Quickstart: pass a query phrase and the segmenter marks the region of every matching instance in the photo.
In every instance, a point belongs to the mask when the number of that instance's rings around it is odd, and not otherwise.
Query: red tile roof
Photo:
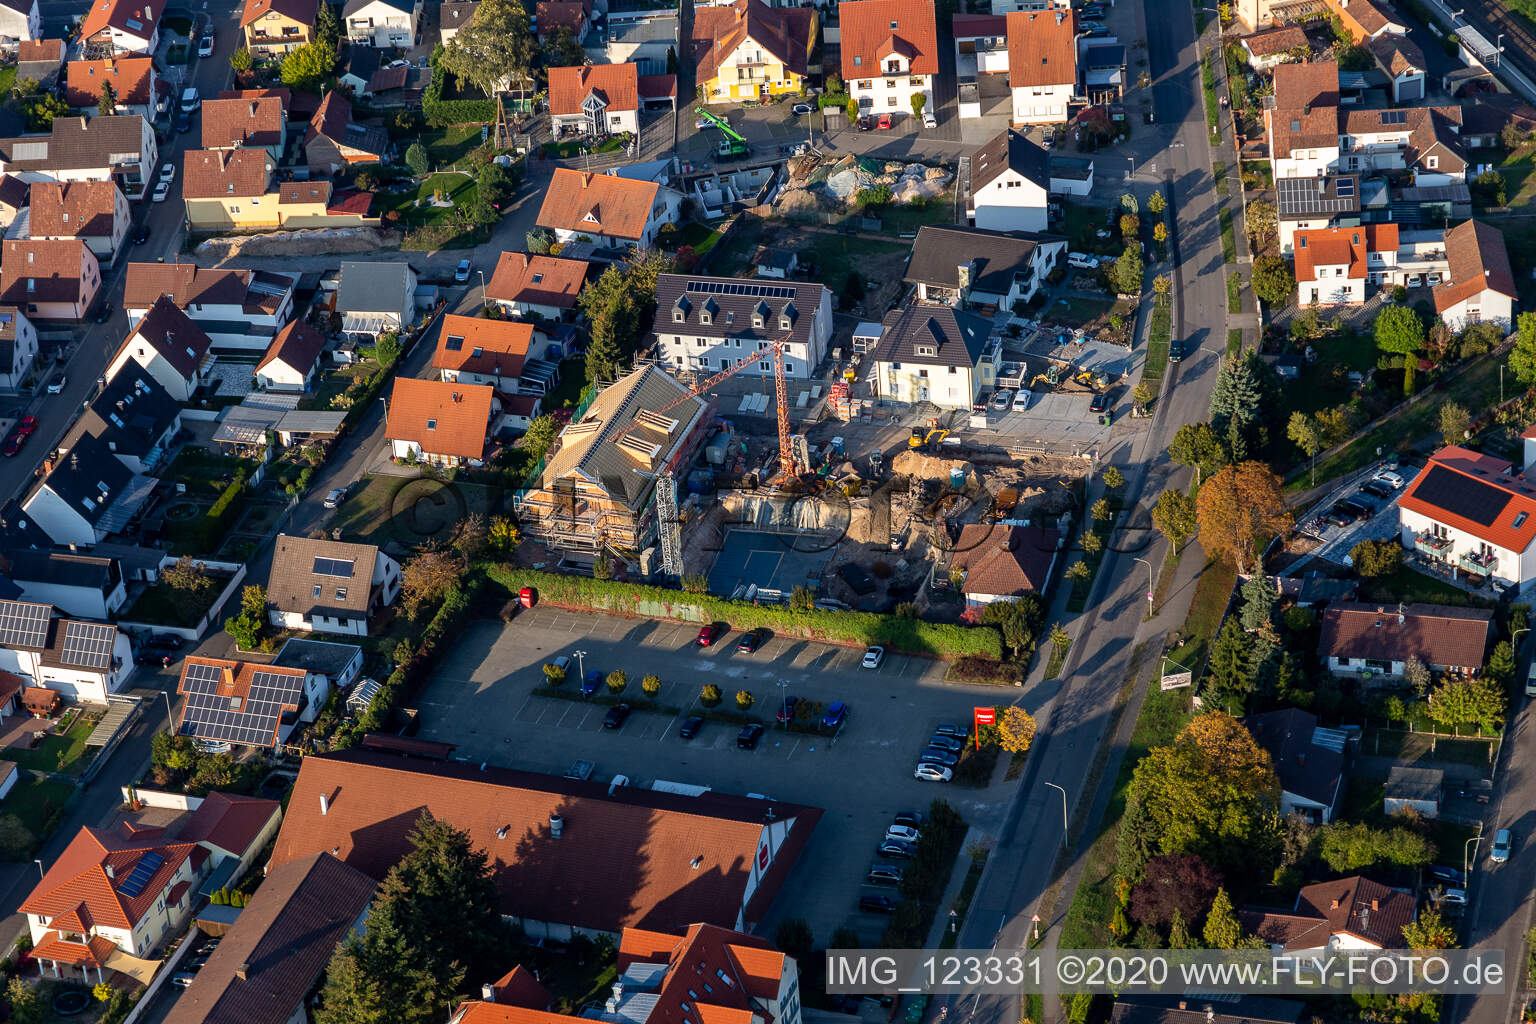
[[[1006,17],[1006,31],[1009,53],[1008,85],[1013,88],[1069,84],[1076,85],[1077,77],[1076,14],[1070,10],[1010,12]]]
[[[315,203],[324,204],[328,203],[333,191],[333,183],[327,180],[301,182],[295,181],[280,182],[278,187],[279,197],[279,204],[308,204]]]
[[[1333,933],[1350,935],[1383,948],[1402,948],[1402,928],[1415,918],[1416,900],[1408,894],[1357,875],[1303,887],[1298,897],[1297,913],[1310,913],[1327,919]]]
[[[371,214],[375,193],[348,188],[335,192],[325,211],[327,216],[355,216],[366,217]]]
[[[126,34],[147,40],[156,32],[158,25],[158,15],[163,14],[165,6],[142,0],[93,0],[80,26],[80,38],[88,39],[109,28],[114,28]]]
[[[548,98],[550,113],[554,115],[580,115],[587,97],[594,94],[607,104],[609,111],[627,111],[638,110],[638,65],[631,63],[548,68]]]
[[[1012,597],[1045,592],[1050,568],[1055,558],[1059,540],[1059,532],[1051,528],[1008,526],[976,523],[963,526],[951,557],[951,565],[966,572],[961,589],[964,594]]]
[[[19,906],[21,912],[46,916],[75,914],[69,920],[80,921],[82,903],[94,926],[130,929],[150,910],[197,845],[190,842],[164,840],[164,828],[133,829],[126,826],[116,830],[83,827]],[[135,896],[126,895],[121,888],[145,854],[157,853],[163,860]]]
[[[1370,252],[1395,252],[1399,244],[1398,226],[1390,222],[1349,227],[1313,229],[1296,232],[1294,249],[1296,278],[1300,283],[1317,280],[1317,268],[1321,266],[1348,266],[1348,279],[1364,280],[1367,275],[1367,257]]]
[[[152,104],[151,84],[154,67],[152,57],[121,57],[98,60],[82,60],[69,62],[66,67],[66,102],[72,107],[96,107],[100,100],[104,84],[110,83],[114,89],[118,105]]]
[[[245,0],[240,22],[242,27],[257,21],[271,11],[275,11],[293,21],[306,26],[313,26],[317,15],[318,0]]]
[[[677,94],[677,86],[676,75],[661,74],[657,75],[641,75],[638,79],[638,92],[642,102],[654,100],[675,99]]]
[[[385,435],[389,440],[415,442],[423,452],[430,455],[480,459],[484,453],[494,394],[490,386],[396,377],[389,403]]]
[[[1489,289],[1513,299],[1517,297],[1514,279],[1503,235],[1499,230],[1486,223],[1469,220],[1445,231],[1444,239],[1449,270],[1449,281],[1436,286],[1433,293],[1437,312],[1444,312],[1454,306]]]
[[[796,75],[805,75],[817,23],[817,14],[811,7],[771,7],[762,0],[737,0],[730,4],[698,7],[694,19],[691,50],[695,60],[697,81],[704,82],[717,76],[721,63],[749,40]]]
[[[1438,522],[1510,551],[1525,552],[1536,536],[1536,490],[1521,477],[1510,474],[1510,464],[1495,457],[1452,445],[1436,452],[1399,500],[1399,506],[1421,514]],[[1445,481],[1443,477],[1427,488],[1426,483],[1437,468],[1470,482],[1494,488],[1507,493],[1509,500],[1490,524],[1475,521],[1425,498],[1421,492],[1429,491],[1438,500]]]
[[[1318,650],[1323,656],[1398,661],[1414,656],[1430,666],[1476,669],[1482,666],[1492,624],[1489,610],[1420,604],[1392,606],[1336,602],[1324,609]]]
[[[533,327],[527,323],[448,314],[444,318],[432,364],[435,368],[502,377],[519,377],[533,338]]]
[[[82,268],[94,260],[83,242],[77,239],[53,240],[20,240],[6,239],[0,257],[0,302],[19,304],[38,301],[77,302],[87,292],[82,279]],[[27,290],[28,280],[35,281],[34,289]]]
[[[217,99],[246,99],[268,97],[275,97],[281,100],[286,114],[294,107],[292,91],[285,87],[273,87],[273,88],[238,90],[220,90]]]
[[[1395,18],[1370,0],[1328,0],[1328,6],[1331,12],[1339,18],[1355,43],[1360,43],[1396,23]]]
[[[73,238],[112,237],[116,220],[118,189],[112,181],[91,181],[87,182],[34,182],[30,190],[31,218],[29,231],[34,238]]]
[[[1254,57],[1261,57],[1283,53],[1308,45],[1307,35],[1299,26],[1289,25],[1284,27],[1251,35],[1242,40],[1243,44]]]
[[[213,791],[207,795],[203,802],[182,827],[178,839],[190,842],[204,843],[237,856],[243,856],[275,816],[280,814],[280,804],[276,800]]]
[[[977,14],[955,14],[952,19],[953,36],[959,39],[970,39],[984,37],[1001,37],[1006,35],[1007,20],[1005,15]]]
[[[624,787],[608,796],[606,784],[363,750],[304,758],[271,861],[276,866],[323,849],[379,879],[410,849],[408,835],[423,811],[467,831],[475,845],[488,854],[506,914],[615,932],[627,926],[679,930],[696,921],[734,925],[743,906],[749,928],[761,920],[822,813],[818,809],[773,802],[772,818],[785,833],[773,848],[762,845],[770,806],[759,800],[713,792],[696,797]],[[769,860],[750,901],[745,896],[753,862]],[[563,838],[550,838],[550,814],[562,817]]]
[[[262,97],[247,99],[229,99],[205,100],[202,106],[202,145],[205,150],[232,148],[243,146],[254,147],[281,146],[283,142],[285,118],[283,101],[277,97]]]
[[[535,13],[539,39],[545,39],[556,28],[562,26],[569,28],[574,35],[580,35],[583,28],[590,18],[590,5],[584,0],[541,0],[536,5]]]
[[[1279,65],[1274,72],[1274,109],[1267,112],[1271,127],[1271,148],[1274,155],[1287,156],[1295,149],[1337,147],[1339,131],[1339,99],[1338,66],[1332,60],[1310,63],[1292,63]]]
[[[279,330],[257,366],[258,371],[275,361],[281,360],[285,365],[303,374],[307,374],[314,366],[325,346],[326,338],[322,332],[299,319],[294,319]]]
[[[32,959],[52,961],[63,964],[103,967],[117,947],[112,940],[100,935],[93,936],[85,943],[62,940],[60,929],[47,932],[31,953]]]
[[[18,64],[49,61],[62,63],[64,48],[63,39],[43,39],[41,40],[23,40],[18,43]]]
[[[274,164],[269,152],[263,148],[225,150],[189,150],[184,155],[182,194],[185,199],[237,199],[264,196],[272,183]]]
[[[573,310],[590,268],[587,261],[509,251],[503,251],[486,289],[486,298],[494,301],[527,303]]]
[[[936,75],[939,70],[935,5],[931,0],[844,0],[839,6],[841,37],[841,70],[845,80],[879,78],[881,59],[893,53],[901,53],[909,57],[911,74]]]
[[[608,236],[613,238],[638,240],[643,233],[659,189],[658,183],[556,167],[537,218],[537,226]],[[883,2],[883,0],[858,0],[858,2]]]

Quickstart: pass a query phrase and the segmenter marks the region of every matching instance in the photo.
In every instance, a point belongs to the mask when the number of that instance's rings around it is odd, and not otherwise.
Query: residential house
[[[92,0],[79,26],[79,38],[89,53],[107,55],[135,53],[153,55],[159,46],[159,18],[164,14],[164,7],[149,0]]]
[[[584,414],[563,429],[559,444],[535,486],[517,500],[517,513],[524,536],[559,550],[598,552],[606,546],[638,552],[653,543],[659,534],[654,500],[656,480],[668,467],[686,464],[712,427],[712,404],[654,365],[634,370],[598,393]]]
[[[955,39],[958,116],[963,119],[979,118],[982,113],[982,94],[990,98],[1010,95],[1007,80],[1010,62],[1005,14],[961,14],[952,16],[952,33]]]
[[[1338,729],[1319,729],[1316,716],[1300,709],[1291,708],[1247,716],[1243,721],[1259,746],[1269,754],[1280,783],[1280,812],[1283,817],[1299,814],[1316,823],[1327,824],[1332,820],[1343,794],[1345,734]]]
[[[356,339],[376,340],[382,333],[403,331],[414,323],[415,299],[417,276],[409,263],[400,262],[344,261],[340,265],[335,312],[343,318],[342,330]]]
[[[485,288],[485,299],[498,305],[504,312],[554,321],[569,321],[577,312],[577,301],[592,266],[587,261],[504,250],[500,255],[496,267]]]
[[[211,351],[255,355],[266,352],[279,329],[294,316],[294,294],[299,275],[257,270],[226,268],[200,268],[194,263],[132,263],[127,265],[123,304],[130,328],[136,326],[161,297],[169,297],[209,338]]]
[[[342,35],[353,44],[380,47],[399,47],[408,48],[415,45],[420,14],[416,0],[348,0],[342,11]]]
[[[374,193],[348,188],[337,189],[330,180],[280,182],[277,191],[278,215],[283,228],[333,228],[353,226],[377,226],[381,219],[373,213]]]
[[[209,352],[211,338],[168,296],[162,295],[142,318],[130,328],[130,332],[108,363],[105,375],[110,383],[130,362],[144,370],[159,383],[174,400],[181,403],[189,403],[204,379],[204,371],[214,361]]]
[[[308,1020],[312,992],[323,982],[326,968],[339,945],[352,934],[362,930],[377,881],[322,851],[273,868],[185,991],[178,996],[165,1019],[165,1024],[291,1024]]]
[[[21,504],[31,520],[60,546],[75,545],[91,546],[122,530],[132,522],[156,481],[136,475],[112,455],[106,444],[84,434],[55,460],[45,461],[46,474],[41,483]]]
[[[110,181],[80,181],[76,182],[36,182],[30,188],[31,202],[27,235],[32,239],[59,240],[77,239],[85,244],[98,260],[111,263],[124,244],[132,218],[127,200],[115,183]]]
[[[1383,223],[1344,228],[1314,229],[1294,232],[1294,260],[1299,302],[1303,305],[1326,304],[1359,304],[1365,302],[1367,285],[1388,285],[1396,263],[1400,239],[1397,224]]]
[[[661,226],[678,222],[682,197],[677,191],[654,182],[556,167],[536,220],[536,226],[552,230],[560,243],[584,239],[611,246],[651,247]]]
[[[748,932],[762,921],[822,814],[820,809],[712,791],[691,795],[628,787],[610,796],[608,784],[364,749],[304,757],[273,854],[273,868],[324,850],[379,880],[410,848],[409,836],[422,811],[468,832],[474,846],[488,855],[503,912],[531,939],[568,939],[577,934],[617,936],[627,927],[676,933],[698,922]],[[644,863],[649,867],[620,887],[613,884],[612,865]]]
[[[1527,479],[1515,474],[1509,462],[1452,444],[1437,451],[1397,501],[1402,546],[1435,570],[1455,576],[1470,574],[1524,592],[1536,578],[1536,490]]]
[[[1462,126],[1460,137],[1468,148],[1492,148],[1502,145],[1502,136],[1505,129],[1512,126],[1515,131],[1528,136],[1536,133],[1536,108],[1519,95],[1498,93],[1478,93],[1474,102],[1464,105]]]
[[[738,373],[766,377],[776,373],[769,346],[779,342],[785,376],[808,380],[825,357],[833,329],[833,313],[830,288],[816,282],[751,282],[694,275],[663,274],[658,277],[653,331],[658,359],[678,369],[722,370],[748,360]]]
[[[271,664],[276,666],[302,669],[313,674],[324,676],[330,690],[345,691],[359,677],[363,664],[364,653],[362,647],[352,644],[297,638],[287,639]]]
[[[1098,105],[1117,104],[1122,100],[1126,86],[1126,47],[1118,43],[1105,41],[1084,40],[1078,63],[1083,85],[1081,93],[1089,103]],[[1024,97],[1026,103],[1033,101],[1032,89],[1030,94]]]
[[[1449,279],[1434,288],[1433,295],[1437,313],[1451,331],[1458,332],[1465,326],[1480,323],[1495,323],[1507,334],[1512,328],[1515,302],[1518,297],[1503,234],[1487,223],[1468,220],[1444,232],[1444,250],[1449,269]]]
[[[1247,55],[1249,64],[1257,70],[1268,70],[1279,64],[1303,59],[1310,54],[1310,46],[1305,31],[1298,25],[1289,25],[1243,37],[1240,43]]]
[[[1407,30],[1406,25],[1398,21],[1396,13],[1391,7],[1373,0],[1326,0],[1326,6],[1331,16],[1335,17],[1354,43],[1363,44],[1387,36],[1404,36]]]
[[[166,461],[173,451],[182,428],[181,405],[147,369],[137,363],[129,363],[106,382],[81,414],[77,424],[82,431],[103,443],[116,458],[135,474],[149,473]]]
[[[448,0],[439,4],[439,15],[438,20],[440,41],[445,45],[452,40],[459,30],[469,24],[479,8],[479,0]],[[536,11],[541,31],[543,26],[543,11]],[[577,36],[577,43],[582,42],[582,36]]]
[[[518,392],[524,364],[534,340],[534,328],[527,323],[448,314],[443,319],[438,345],[431,363],[443,382],[486,385],[508,394]]]
[[[1022,134],[1010,128],[1005,130],[977,150],[971,158],[970,194],[967,198],[967,218],[975,227],[1000,231],[1044,232],[1048,225],[1047,207],[1050,176],[1046,151]]]
[[[1360,170],[1340,166],[1340,105],[1338,67],[1332,60],[1319,62],[1284,64],[1275,67],[1273,77],[1273,107],[1266,106],[1264,113],[1275,180],[1290,178],[1314,178],[1331,170]]]
[[[534,8],[536,38],[541,44],[547,42],[559,27],[570,29],[573,39],[579,44],[585,43],[592,27],[593,11],[590,0],[539,0]],[[479,6],[478,0],[458,1],[441,5],[444,42],[458,31],[457,26],[467,23]],[[449,29],[451,17],[456,27]],[[473,8],[461,12],[458,8]]]
[[[0,504],[0,545],[9,550],[39,550],[50,549],[56,544],[51,536],[27,515],[19,502],[13,498]]]
[[[182,190],[188,224],[198,231],[238,231],[278,227],[281,222],[278,198],[273,188],[276,163],[265,148],[190,151],[185,151]]]
[[[19,43],[17,50],[18,59],[16,81],[32,80],[39,83],[40,88],[52,90],[64,65],[65,48],[63,39],[40,39]]]
[[[7,228],[30,206],[30,183],[15,176],[7,174],[0,176],[0,228]]]
[[[759,1020],[785,1024],[800,1024],[802,1016],[797,962],[762,938],[710,924],[695,924],[680,935],[625,927],[618,944],[618,975],[614,988],[615,1012],[626,1017],[660,1022],[694,1015],[707,1019],[735,1018],[745,1024]],[[541,1018],[548,1024],[575,1021],[577,1017],[540,1012],[549,1005],[549,993],[531,975],[520,979],[514,971],[479,999],[460,1004],[450,1018],[450,1024],[497,1024]],[[707,971],[722,984],[704,989],[699,979]]]
[[[1444,770],[1421,768],[1391,764],[1383,794],[1383,813],[1388,816],[1409,813],[1428,820],[1439,817],[1444,789]]]
[[[1116,996],[1111,1014],[1111,1024],[1297,1024],[1307,1004],[1299,1000],[1286,1000],[1258,995],[1223,996],[1207,1000],[1194,995],[1178,994],[1163,995],[1150,992],[1127,992]]]
[[[548,69],[548,101],[553,135],[557,138],[569,134],[584,135],[599,138],[612,134],[636,133],[639,125],[638,70],[635,63],[586,65],[571,67],[553,67]]]
[[[819,15],[813,6],[771,6],[763,0],[737,0],[728,4],[698,7],[694,16],[691,47],[697,81],[705,104],[732,104],[803,92],[812,58],[819,36]]]
[[[280,57],[312,41],[319,0],[245,0],[240,19],[240,23],[246,48],[256,57]]]
[[[143,977],[140,961],[155,959],[165,944],[179,934],[202,899],[199,886],[222,877],[235,881],[276,831],[282,813],[277,801],[212,792],[203,798],[188,798],[194,813],[164,825],[129,816],[114,828],[83,827],[18,907],[27,917],[35,957],[46,973],[61,978],[66,970],[79,969],[85,981],[95,984],[106,979],[103,968]]]
[[[1373,950],[1405,948],[1402,929],[1416,918],[1416,898],[1411,894],[1357,875],[1302,887],[1291,911],[1244,908],[1237,915],[1245,933],[1255,934],[1275,952],[1303,958],[1335,949]]]
[[[1277,230],[1281,253],[1294,256],[1294,236],[1299,231],[1358,227],[1361,222],[1361,191],[1359,175],[1328,175],[1314,178],[1280,178],[1275,181]]]
[[[874,352],[874,387],[877,398],[905,404],[930,403],[942,409],[970,411],[984,387],[993,386],[1000,357],[1000,338],[991,338],[991,322],[949,306],[910,301],[885,315],[880,341]]]
[[[944,225],[924,225],[914,240],[903,281],[916,287],[918,302],[951,304],[966,308],[991,306],[1004,311],[1032,299],[1052,269],[1064,258],[1068,241],[1062,236],[1004,232]]]
[[[422,96],[434,73],[430,68],[413,65],[408,67],[382,67],[371,76],[363,93],[367,98],[371,107],[377,110],[408,107],[419,108]]]
[[[1492,629],[1491,614],[1487,609],[1454,607],[1414,603],[1396,606],[1335,602],[1323,610],[1318,651],[1331,674],[1361,678],[1402,679],[1406,663],[1412,658],[1436,672],[1470,675],[1481,670]]]
[[[9,50],[18,49],[22,44],[40,39],[42,32],[42,21],[39,0],[5,0],[0,5],[0,45]]]
[[[1427,88],[1426,80],[1427,64],[1422,50],[1408,36],[1386,34],[1371,39],[1364,44],[1378,66],[1389,80],[1392,102],[1399,105],[1420,102],[1425,99]]]
[[[0,391],[16,391],[26,379],[38,352],[38,343],[36,329],[22,311],[14,306],[0,306]]]
[[[70,61],[66,66],[65,102],[72,108],[89,110],[94,116],[107,86],[111,86],[115,100],[114,113],[120,115],[138,115],[151,119],[155,117],[159,106],[166,102],[169,95],[169,86],[161,82],[156,73],[153,58],[149,55],[138,57],[108,57],[103,59]]]
[[[283,157],[286,122],[285,105],[279,96],[253,98],[204,100],[201,109],[201,134],[203,150],[227,150],[243,148],[264,149],[275,166]]]
[[[98,260],[87,245],[78,239],[51,240],[35,239],[15,240],[6,238],[0,252],[0,304],[16,306],[30,319],[83,320],[94,302],[102,281]]]
[[[153,129],[148,120],[137,114],[118,114],[89,117],[56,117],[48,136],[32,135],[0,140],[0,171],[30,182],[53,180],[58,181],[117,180],[127,193],[138,195],[157,171],[158,150]]]
[[[447,466],[479,465],[484,458],[487,439],[499,410],[494,387],[396,377],[388,407],[385,435],[389,440],[393,457]]]
[[[309,390],[326,344],[325,333],[296,318],[280,329],[254,371],[258,389],[268,391],[303,392]]]
[[[968,607],[979,607],[998,601],[1017,601],[1028,595],[1045,596],[1061,552],[1061,535],[1056,528],[985,523],[973,523],[962,526],[949,554],[951,571],[960,571],[964,576],[960,589]]]
[[[1078,92],[1078,57],[1076,15],[1070,8],[1038,11],[1017,11],[1006,15],[1009,62],[1008,79],[1012,97],[1011,120],[1016,125],[1067,123],[1069,103]],[[1043,221],[1039,227],[1027,230],[1044,230]]]
[[[1468,163],[1459,136],[1461,110],[1457,105],[1376,110],[1348,109],[1340,111],[1341,129],[1342,170],[1413,171],[1413,182],[1424,187],[1465,181]]]
[[[337,69],[337,84],[356,98],[363,96],[372,77],[381,67],[385,66],[385,52],[371,46],[357,45],[345,48],[341,64]]]
[[[126,604],[126,589],[121,567],[115,558],[65,551],[49,551],[26,548],[10,548],[0,555],[0,574],[18,589],[21,601],[50,605],[67,616],[89,619],[107,620]]]
[[[381,162],[387,153],[388,139],[383,128],[353,121],[351,103],[335,89],[324,97],[311,120],[304,141],[305,159],[311,173],[329,176],[348,166]]]
[[[850,96],[856,100],[861,113],[913,113],[913,97],[923,95],[924,109],[934,110],[934,78],[939,72],[936,14],[933,0],[842,0],[839,6],[841,44],[841,73]]]
[[[105,703],[109,695],[120,690],[134,671],[130,639],[113,624],[57,616],[50,604],[27,601],[0,600],[0,623],[0,669],[25,678],[30,688],[48,690],[56,699]]]
[[[370,618],[392,604],[400,593],[401,567],[397,561],[379,550],[376,546],[279,534],[276,540],[267,588],[268,616],[273,625],[288,629],[367,636]]]
[[[270,664],[188,655],[184,660],[177,692],[183,697],[176,733],[209,743],[222,743],[264,749],[280,749],[301,724],[312,722],[329,696],[325,676]]]

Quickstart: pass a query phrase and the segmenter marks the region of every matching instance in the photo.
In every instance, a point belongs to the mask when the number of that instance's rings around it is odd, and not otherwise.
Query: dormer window
[[[790,330],[792,326],[791,318],[787,315],[781,315],[779,319],[779,330]]]
[[[917,345],[915,348],[916,355],[923,357],[936,357],[936,347],[931,345]]]
[[[673,322],[677,323],[681,323],[685,322],[686,316],[684,311],[680,308],[673,308]]]
[[[762,315],[754,312],[753,319],[753,327],[758,328],[762,328],[764,325],[764,319]]]
[[[701,311],[700,320],[701,323],[707,325],[712,324],[712,313],[706,309]]]

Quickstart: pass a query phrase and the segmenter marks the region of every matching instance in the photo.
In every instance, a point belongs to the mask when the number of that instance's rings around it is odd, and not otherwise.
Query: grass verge
[[[1241,329],[1233,328],[1228,330],[1227,344],[1226,349],[1228,356],[1235,357],[1241,352],[1242,346],[1242,333]]]
[[[1241,291],[1243,282],[1240,274],[1233,272],[1229,272],[1226,277],[1228,305],[1228,313],[1242,313],[1242,302]]]
[[[1223,255],[1226,263],[1235,263],[1237,258],[1237,250],[1232,215],[1229,209],[1224,208],[1220,210],[1219,217]]]
[[[1165,376],[1171,341],[1171,307],[1166,304],[1157,304],[1152,312],[1148,332],[1148,344],[1142,379],[1153,385],[1154,392],[1160,391],[1162,379]]]
[[[957,940],[958,927],[963,925],[990,852],[984,848],[976,852],[951,909],[956,913],[953,927],[946,929],[939,948],[953,948]]]
[[[1055,678],[1059,676],[1071,647],[1071,642],[1061,645],[1052,645],[1050,654],[1045,670],[1046,678]]]
[[[1216,86],[1214,66],[1211,53],[1208,48],[1201,56],[1201,79],[1208,125],[1213,132],[1219,127],[1219,103]],[[1197,23],[1204,12],[1197,11]]]

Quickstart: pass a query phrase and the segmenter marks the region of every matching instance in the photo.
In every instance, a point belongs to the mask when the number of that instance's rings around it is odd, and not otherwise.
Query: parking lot
[[[1003,790],[928,783],[913,779],[913,766],[932,728],[943,721],[968,722],[973,705],[999,703],[1013,694],[996,688],[942,685],[943,663],[891,654],[879,670],[860,669],[861,649],[774,637],[752,654],[736,653],[737,630],[707,649],[695,647],[696,626],[534,608],[508,624],[482,624],[469,629],[420,699],[421,738],[457,743],[455,757],[559,774],[579,759],[595,761],[594,782],[624,775],[637,787],[662,779],[737,793],[756,793],[826,809],[821,823],[760,933],[771,935],[778,919],[803,916],[821,941],[846,924],[868,941],[878,939],[887,919],[856,911],[862,881],[886,824],[902,809],[925,809],[933,798],[946,798],[972,825],[996,832],[1003,812]],[[737,749],[735,724],[708,720],[693,741],[678,738],[677,724],[696,707],[700,688],[711,681],[722,687],[725,709],[734,709],[734,692],[747,688],[758,700],[752,712],[769,724],[781,695],[850,704],[848,722],[835,739],[769,729],[754,752]],[[603,731],[604,705],[533,694],[544,681],[542,665],[562,654],[574,659],[567,690],[576,693],[576,651],[585,671],[625,669],[630,683],[624,695],[636,711],[619,731]],[[646,712],[639,680],[649,673],[664,681],[654,703],[681,711]]]
[[[1397,470],[1404,482],[1404,486],[1386,499],[1362,493],[1359,486],[1372,478],[1374,467],[1355,475],[1314,505],[1301,524],[1301,532],[1320,541],[1320,546],[1310,553],[1312,557],[1342,563],[1352,548],[1364,540],[1385,540],[1398,538],[1400,531],[1396,506],[1397,499],[1410,488],[1419,471],[1417,467],[1399,466]],[[1373,510],[1370,516],[1342,526],[1328,514],[1335,504],[1345,499]]]

